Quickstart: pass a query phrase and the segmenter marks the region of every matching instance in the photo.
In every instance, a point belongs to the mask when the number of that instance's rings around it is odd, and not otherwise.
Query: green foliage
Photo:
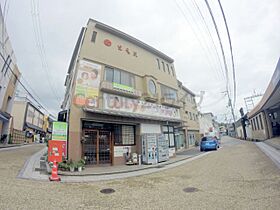
[[[81,160],[77,162],[71,161],[73,160],[67,161],[63,161],[58,164],[58,168],[63,171],[69,171],[71,166],[72,169],[72,167],[76,169],[79,167],[80,167],[84,168],[85,164],[85,162],[82,158]]]

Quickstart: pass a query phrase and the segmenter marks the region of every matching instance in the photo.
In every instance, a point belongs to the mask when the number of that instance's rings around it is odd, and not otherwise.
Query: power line
[[[211,16],[212,21],[215,27],[216,32],[219,40],[221,50],[223,58],[224,64],[226,70],[227,82],[227,86],[229,86],[229,80],[227,64],[226,62],[224,50],[220,35],[215,19],[213,15],[212,10],[208,2],[208,0],[205,0],[205,2],[207,6],[209,12]],[[234,123],[235,121],[235,117],[234,110],[232,104],[232,102],[229,91],[231,89],[227,87],[226,94],[227,92],[229,103],[229,105],[231,109],[231,112],[233,117]],[[235,130],[235,127],[234,128]]]
[[[216,69],[212,67],[214,66],[213,65],[210,60],[206,50],[205,49],[205,48],[200,39],[198,35],[194,29],[192,25],[186,15],[184,11],[181,7],[176,0],[174,1],[177,7],[182,14],[184,18],[190,27],[195,36],[197,40],[201,46],[205,54],[212,69]]]
[[[235,107],[236,99],[236,77],[235,68],[233,56],[232,46],[231,39],[228,27],[226,18],[224,13],[223,8],[221,4],[220,0],[218,0],[219,4],[223,17],[224,22],[226,27],[228,39],[229,41],[230,50],[231,54],[232,67],[233,73],[233,78],[234,92],[233,107]]]
[[[206,33],[203,33],[203,29],[200,28],[199,26],[200,26],[198,22],[197,22],[195,17],[194,16],[192,11],[184,0],[182,0],[183,3],[185,7],[188,11],[188,12],[190,15],[194,23],[196,23],[199,35],[200,33],[201,35],[202,41],[204,42],[206,47],[206,51],[208,52],[210,56],[209,57],[208,59],[211,63],[212,58],[211,47],[209,47],[208,43],[204,35]],[[214,71],[215,70],[219,78],[220,75],[218,70],[219,69],[215,68],[213,65],[212,68],[214,67]],[[222,70],[222,75],[220,79],[222,80],[223,78],[223,72]],[[216,61],[216,59],[213,60]],[[216,62],[213,63],[216,64]]]
[[[228,69],[225,57],[225,55],[223,46],[220,35],[215,19],[213,15],[212,10],[208,2],[208,0],[205,0],[205,2],[207,6],[207,8],[211,16],[212,21],[214,25],[216,33],[218,37],[219,42],[221,51],[222,53],[223,61],[226,73],[227,87],[227,92],[228,90],[229,82]]]
[[[202,13],[199,6],[198,5],[195,0],[191,0],[195,8],[197,9],[198,13],[200,16],[206,28],[208,34],[211,40],[212,44],[214,47],[215,52],[216,56],[218,59],[218,63],[220,68],[222,72],[222,74],[225,80],[226,80],[224,72],[221,61],[217,48],[212,35],[208,26],[208,24],[207,24],[203,14]]]
[[[60,103],[60,98],[50,79],[50,77],[49,72],[50,72],[46,57],[46,53],[44,45],[43,36],[40,18],[39,9],[39,0],[36,5],[36,0],[31,0],[31,14],[32,18],[33,28],[35,39],[36,45],[39,53],[40,61],[41,59],[42,68],[45,73],[47,77],[47,81],[49,85],[52,92],[56,98],[56,99],[59,105]]]
[[[9,69],[14,76],[15,78],[23,88],[34,101],[48,113],[48,114],[53,115],[53,114],[46,109],[32,94],[19,79],[17,75],[14,72],[10,66],[11,65],[7,65],[8,69]],[[0,57],[3,59],[4,63],[4,65],[7,64],[6,61],[6,60],[2,54],[3,53],[0,53]]]

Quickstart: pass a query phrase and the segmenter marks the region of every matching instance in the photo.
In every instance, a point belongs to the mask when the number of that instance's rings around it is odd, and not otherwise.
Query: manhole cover
[[[188,188],[184,188],[183,191],[189,193],[200,191],[196,188],[194,187],[186,187]]]
[[[102,189],[100,192],[104,194],[110,194],[115,192],[115,190],[111,188],[105,188],[107,189]]]

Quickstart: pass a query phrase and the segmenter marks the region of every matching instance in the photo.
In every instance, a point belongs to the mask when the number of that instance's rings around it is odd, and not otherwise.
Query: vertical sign
[[[80,60],[77,75],[76,84],[73,103],[79,106],[83,106],[85,105],[89,107],[96,108],[98,107],[98,101],[99,89],[100,81],[101,65],[91,62],[83,60]]]
[[[54,123],[53,121],[52,137],[52,141],[60,141],[60,143],[62,146],[62,156],[66,158],[67,154],[67,123],[65,122],[59,122],[55,121]]]

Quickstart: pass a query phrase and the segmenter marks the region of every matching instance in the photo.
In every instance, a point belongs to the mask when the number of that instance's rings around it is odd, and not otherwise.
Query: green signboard
[[[67,123],[65,122],[53,122],[52,136],[52,140],[59,140],[66,141],[67,139]]]
[[[113,88],[115,88],[123,90],[130,92],[134,92],[134,88],[133,88],[129,86],[117,83],[114,83],[113,81]]]

